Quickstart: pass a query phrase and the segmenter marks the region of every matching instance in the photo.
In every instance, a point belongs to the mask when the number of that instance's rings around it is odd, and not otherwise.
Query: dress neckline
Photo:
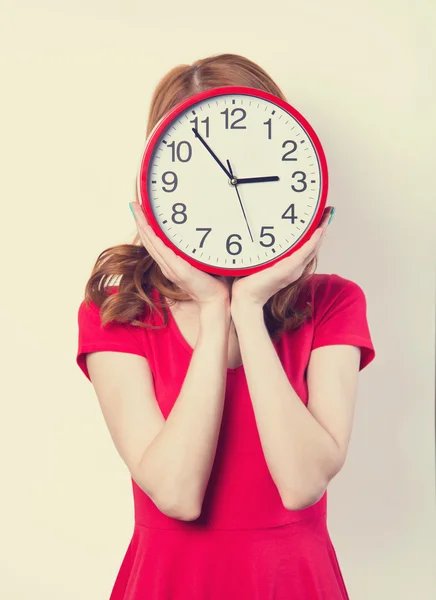
[[[167,297],[163,296],[166,309],[167,309],[169,317],[169,325],[174,335],[179,342],[181,346],[183,346],[188,353],[192,356],[194,349],[187,341],[182,333],[178,324],[173,314],[170,306],[167,301]],[[227,374],[236,374],[244,368],[243,364],[242,364],[234,368],[227,367]]]

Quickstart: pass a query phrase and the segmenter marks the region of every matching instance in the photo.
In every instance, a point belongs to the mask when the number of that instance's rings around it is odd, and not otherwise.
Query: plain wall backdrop
[[[77,311],[96,256],[109,246],[132,241],[136,228],[127,204],[134,199],[134,182],[145,139],[145,128],[151,94],[160,77],[174,65],[221,52],[240,53],[262,65],[281,86],[288,99],[313,125],[326,151],[330,174],[329,202],[338,208],[322,250],[318,272],[337,273],[362,285],[367,297],[369,322],[378,357],[361,375],[353,433],[346,465],[329,486],[329,529],[352,600],[429,600],[435,598],[435,450],[434,446],[435,286],[435,99],[436,8],[433,0],[304,1],[267,3],[223,0],[219,3],[80,0],[0,1],[1,137],[1,249],[3,280],[1,297],[2,381],[0,433],[1,471],[0,550],[0,597],[5,600],[107,600],[133,530],[133,506],[129,474],[113,446],[92,387],[74,363],[77,344]]]

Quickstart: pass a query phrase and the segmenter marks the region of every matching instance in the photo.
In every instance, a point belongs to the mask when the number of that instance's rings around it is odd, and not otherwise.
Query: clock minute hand
[[[278,176],[269,176],[267,177],[262,177],[242,178],[238,178],[238,184],[264,182],[276,181],[280,180]]]
[[[204,146],[214,159],[219,165],[226,174],[229,179],[233,178],[231,174],[225,167],[210,147],[205,141],[199,133],[196,128],[192,128],[192,130],[197,138],[199,139]]]

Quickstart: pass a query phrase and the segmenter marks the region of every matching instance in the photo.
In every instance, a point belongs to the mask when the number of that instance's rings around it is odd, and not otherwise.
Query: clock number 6
[[[231,234],[227,239],[226,244],[226,248],[228,253],[232,255],[237,255],[241,253],[242,251],[242,246],[239,241],[234,240],[232,241],[231,242],[231,238],[235,237],[239,240],[243,239],[240,235],[236,234]],[[233,246],[233,251],[232,249]]]

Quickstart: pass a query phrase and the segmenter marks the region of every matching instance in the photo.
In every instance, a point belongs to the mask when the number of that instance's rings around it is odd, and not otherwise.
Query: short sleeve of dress
[[[361,350],[360,371],[376,357],[367,319],[367,306],[366,297],[361,287],[353,281],[343,279],[338,276],[333,276],[328,284],[319,286],[315,294],[315,299],[317,295],[315,325],[312,349],[323,346],[341,344],[359,346]]]
[[[142,331],[139,327],[133,326],[128,323],[123,323],[111,322],[102,327],[99,307],[91,301],[87,306],[83,299],[78,311],[78,345],[76,359],[77,364],[88,379],[90,380],[85,358],[86,354],[90,352],[101,351],[112,351],[136,354],[142,356],[146,357],[144,346],[141,336]]]

